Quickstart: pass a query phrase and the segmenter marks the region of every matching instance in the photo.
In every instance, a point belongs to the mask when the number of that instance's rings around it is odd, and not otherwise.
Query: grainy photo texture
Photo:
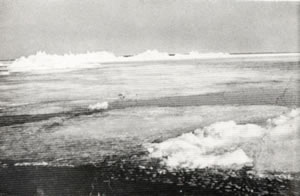
[[[0,196],[52,196],[169,195],[206,196],[223,195],[300,195],[300,132],[299,123],[300,115],[299,98],[300,68],[299,15],[300,1],[250,0],[68,0],[0,0]]]

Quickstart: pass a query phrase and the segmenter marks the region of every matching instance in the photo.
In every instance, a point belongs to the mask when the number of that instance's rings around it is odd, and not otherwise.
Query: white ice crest
[[[108,109],[109,105],[108,102],[100,102],[102,103],[98,103],[93,105],[89,105],[88,108],[89,110],[94,111],[99,111]]]

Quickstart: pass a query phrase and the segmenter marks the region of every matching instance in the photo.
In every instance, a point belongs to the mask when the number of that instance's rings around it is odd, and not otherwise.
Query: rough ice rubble
[[[274,139],[280,142],[286,138],[294,137],[300,132],[299,129],[298,123],[300,119],[300,108],[293,110],[289,113],[273,119],[269,119],[266,126],[261,126],[254,124],[246,124],[238,125],[233,121],[221,122],[217,122],[209,126],[196,130],[192,133],[187,133],[175,138],[170,139],[160,143],[147,144],[146,146],[150,154],[150,157],[162,159],[166,165],[172,168],[202,168],[216,166],[226,167],[237,166],[241,166],[247,164],[253,164],[254,158],[260,156],[255,154],[251,156],[247,155],[245,151],[250,152],[259,153],[258,148],[268,148],[268,146],[248,145],[251,149],[245,149],[243,148],[246,144],[260,140],[270,140],[270,138]],[[272,159],[272,154],[266,154],[264,158]],[[264,141],[261,145],[268,145],[268,142]],[[292,149],[284,149],[287,151],[294,150]],[[293,146],[289,146],[288,147],[293,148]],[[276,170],[276,168],[271,169]]]

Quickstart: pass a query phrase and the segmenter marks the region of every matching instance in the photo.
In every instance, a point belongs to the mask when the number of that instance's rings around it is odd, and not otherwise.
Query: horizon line
[[[248,55],[263,54],[299,54],[300,56],[300,51],[296,51],[298,52],[234,52],[230,53],[224,52],[206,52],[202,54],[217,53],[226,53],[230,55],[245,55],[250,54]],[[140,54],[141,53],[136,53],[138,54],[127,54],[119,55],[119,57],[123,57],[127,58],[130,57]],[[0,59],[0,61],[13,61],[22,57],[24,57],[24,56],[20,56],[20,57],[9,59]],[[170,56],[175,56],[177,54],[189,54],[187,53],[169,53],[165,52]],[[83,53],[74,53],[75,55],[78,54],[85,54]],[[60,55],[58,54],[48,54],[51,55]],[[41,52],[45,52],[43,51],[39,51],[35,53]],[[65,54],[60,54],[62,55],[67,54],[69,53],[63,53]],[[100,52],[106,52],[104,51],[97,51]],[[25,57],[30,56],[30,55],[25,56]],[[88,53],[89,51],[85,52]],[[30,54],[33,55],[35,54]]]

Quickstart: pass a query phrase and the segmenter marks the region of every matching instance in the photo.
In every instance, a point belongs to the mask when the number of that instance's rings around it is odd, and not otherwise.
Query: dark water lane
[[[10,196],[17,195],[21,196],[36,195],[40,196],[44,195],[53,196],[77,196],[87,195],[91,196],[116,195],[247,195],[295,195],[299,194],[299,175],[297,180],[284,179],[277,177],[267,176],[263,178],[258,178],[254,176],[250,168],[245,168],[236,171],[230,170],[212,169],[170,171],[164,168],[158,168],[153,164],[144,166],[131,164],[121,159],[111,164],[106,163],[101,166],[96,167],[92,166],[82,166],[73,168],[63,167],[39,167],[35,166],[25,167],[14,167],[0,168],[0,194],[4,196]]]

